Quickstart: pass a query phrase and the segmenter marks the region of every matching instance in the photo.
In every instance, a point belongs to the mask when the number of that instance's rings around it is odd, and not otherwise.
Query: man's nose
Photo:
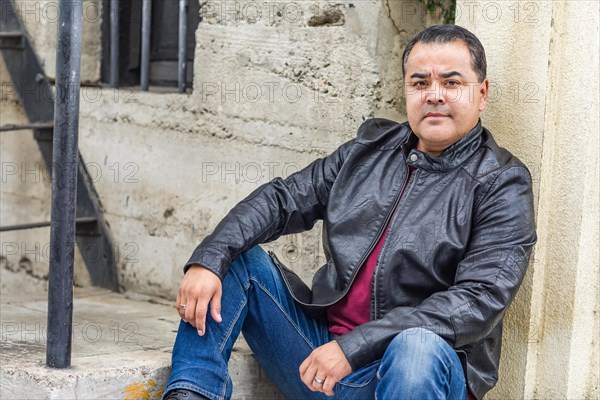
[[[430,88],[425,91],[425,99],[426,103],[431,104],[445,104],[446,100],[442,85],[438,83],[433,83]]]

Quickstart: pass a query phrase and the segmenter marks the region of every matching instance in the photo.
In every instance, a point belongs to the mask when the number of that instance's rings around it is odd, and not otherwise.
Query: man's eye
[[[427,86],[427,82],[423,81],[418,81],[413,83],[413,86],[418,88],[422,88]]]
[[[460,82],[453,80],[452,81],[448,81],[444,84],[447,86],[453,87],[455,86],[459,86],[460,84]]]

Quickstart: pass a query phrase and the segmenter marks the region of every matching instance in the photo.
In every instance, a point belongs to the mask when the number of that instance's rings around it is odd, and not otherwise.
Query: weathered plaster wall
[[[544,280],[536,283],[544,287],[543,307],[539,316],[543,335],[538,345],[533,348],[537,353],[537,367],[534,393],[542,397],[595,398],[599,397],[598,328],[599,295],[598,268],[598,183],[599,83],[598,65],[598,50],[600,20],[595,2],[553,2],[553,12],[549,96],[547,100],[546,135],[552,135],[552,147],[544,147],[543,171],[540,198],[548,199],[549,211],[543,217],[542,235],[546,243],[546,258]],[[561,380],[568,384],[556,385]],[[595,321],[589,325],[581,323]]]
[[[54,78],[55,74],[56,54],[56,33],[57,23],[62,11],[57,0],[13,0],[18,15],[25,27],[45,71],[49,77]],[[82,4],[83,25],[81,57],[81,80],[87,82],[98,82],[100,78],[101,26],[102,18],[102,0],[84,0]]]
[[[26,131],[3,132],[0,136],[0,165],[1,171],[0,224],[7,225],[46,221],[50,220],[50,180],[48,171],[45,167],[40,153],[31,133]],[[0,268],[19,273],[26,273],[43,280],[47,277],[49,254],[49,228],[41,228],[32,230],[8,232],[0,233]],[[55,74],[56,52],[56,28],[60,10],[57,1],[47,0],[13,0],[18,17],[23,23],[41,64],[48,76],[53,79]],[[83,5],[83,26],[81,62],[81,80],[89,82],[97,82],[100,78],[100,46],[101,0],[84,0]],[[0,57],[0,125],[26,123],[27,119],[23,111],[3,60]],[[79,253],[76,251],[76,265],[75,284],[80,285],[87,285],[90,281]],[[6,274],[0,285],[18,285],[20,280],[9,278]],[[45,287],[45,283],[40,281],[40,288]]]
[[[26,131],[3,132],[0,136],[0,166],[1,170],[0,209],[0,225],[8,225],[46,221],[50,220],[50,178],[40,153],[31,133]],[[12,271],[21,274],[25,273],[41,279],[39,287],[45,289],[49,258],[49,227],[30,230],[0,233],[0,267],[3,272]],[[24,26],[29,38],[41,64],[49,78],[54,79],[56,58],[56,29],[60,11],[57,0],[14,0],[15,9]],[[83,27],[81,61],[81,79],[85,82],[98,82],[100,78],[101,8],[101,0],[84,0],[83,5]],[[0,125],[26,123],[27,119],[23,111],[3,60],[0,57]],[[75,274],[75,284],[80,285],[88,285],[90,280],[78,251],[76,251]],[[1,285],[19,285],[20,280],[4,273]]]
[[[539,240],[526,280],[507,317],[499,384],[491,394],[490,398],[598,398],[598,157],[598,20],[598,7],[594,1],[475,2],[458,1],[457,23],[471,30],[480,37],[486,49],[492,88],[491,104],[482,118],[500,143],[510,149],[528,165],[533,175]]]
[[[51,185],[49,170],[45,167],[40,151],[30,131],[11,131],[0,133],[0,222],[1,226],[50,221],[50,211]],[[8,285],[12,286],[11,290],[18,291],[14,286],[30,284],[31,280],[27,280],[5,274],[6,271],[18,274],[27,274],[39,279],[39,289],[45,290],[48,271],[50,228],[38,228],[38,229],[4,232],[0,233],[0,269],[3,274],[0,280],[0,291]],[[3,60],[0,57],[0,125],[27,123],[27,119],[19,102]],[[75,253],[75,284],[80,286],[89,285],[90,280],[79,253]]]

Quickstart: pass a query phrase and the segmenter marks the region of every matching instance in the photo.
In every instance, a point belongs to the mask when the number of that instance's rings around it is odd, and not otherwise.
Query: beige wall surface
[[[277,176],[286,176],[353,137],[362,119],[375,116],[404,120],[400,58],[404,45],[419,29],[435,21],[417,1],[365,0],[350,2],[260,2],[244,1],[204,2],[201,23],[196,30],[193,93],[181,95],[161,90],[144,93],[135,88],[82,87],[79,147],[92,176],[114,236],[120,289],[174,298],[185,262],[196,245],[237,201],[261,184]],[[488,55],[491,98],[482,120],[498,141],[528,165],[533,175],[539,241],[523,286],[507,315],[499,384],[488,398],[570,398],[598,398],[598,255],[598,131],[598,7],[595,1],[457,1],[457,22],[480,36]],[[0,134],[2,182],[0,189],[0,220],[2,225],[48,220],[50,204],[50,182],[31,132],[11,132]],[[38,277],[43,288],[48,266],[48,228],[1,234],[0,269]],[[50,78],[54,75],[55,1],[17,1],[34,46]],[[324,259],[318,226],[310,232],[286,237],[264,246],[274,250],[307,281]],[[86,0],[81,79],[97,83],[100,72],[100,0]],[[0,124],[26,122],[3,63],[0,61]],[[77,252],[76,285],[90,284],[83,263]],[[14,284],[15,280],[2,279],[1,284]]]

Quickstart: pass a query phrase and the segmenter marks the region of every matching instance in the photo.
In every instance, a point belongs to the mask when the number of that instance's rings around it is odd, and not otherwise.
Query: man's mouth
[[[444,118],[449,116],[446,114],[433,112],[429,112],[425,114],[425,118]]]

